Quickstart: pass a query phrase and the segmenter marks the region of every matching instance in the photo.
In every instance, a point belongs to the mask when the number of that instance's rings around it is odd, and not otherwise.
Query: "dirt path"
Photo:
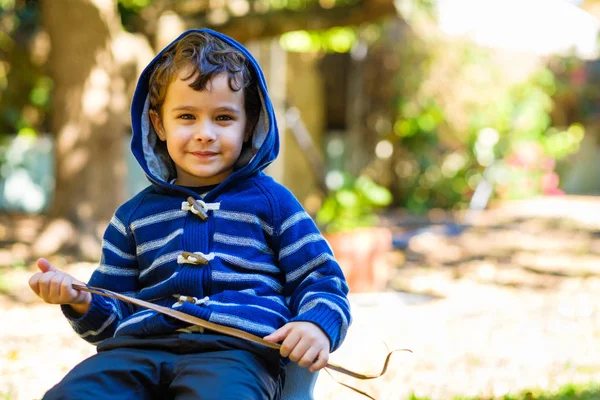
[[[482,396],[487,398],[534,387],[555,388],[566,383],[599,381],[600,377],[600,360],[597,356],[600,334],[600,213],[600,202],[596,200],[569,199],[568,204],[531,203],[487,213],[478,220],[478,225],[452,238],[428,234],[412,241],[392,282],[395,288],[419,294],[407,295],[393,292],[376,295],[356,295],[352,298],[354,322],[344,346],[333,356],[333,361],[360,371],[375,371],[386,353],[383,341],[391,348],[410,348],[414,354],[400,353],[393,357],[388,373],[382,378],[366,383],[342,378],[381,399],[406,399],[411,392],[434,399],[450,399],[453,395]],[[13,400],[37,399],[75,364],[95,352],[93,348],[74,335],[58,308],[42,304],[29,295],[25,282],[29,271],[14,271],[3,276],[4,285],[11,282],[11,296],[0,296],[0,398],[4,395]],[[327,374],[321,373],[315,392],[315,399],[338,400],[365,399],[336,384]],[[92,266],[81,264],[72,266],[73,273],[84,279]]]

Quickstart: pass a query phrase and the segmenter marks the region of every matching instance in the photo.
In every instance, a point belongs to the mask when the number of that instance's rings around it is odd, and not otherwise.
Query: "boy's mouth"
[[[208,157],[213,156],[219,154],[216,152],[212,151],[208,151],[204,150],[206,151],[195,151],[190,153],[192,154],[199,157]]]

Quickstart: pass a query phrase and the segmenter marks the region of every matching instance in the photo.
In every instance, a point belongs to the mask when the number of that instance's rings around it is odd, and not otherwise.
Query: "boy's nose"
[[[202,123],[198,125],[194,135],[195,140],[202,141],[211,141],[215,140],[216,136],[216,135],[214,131],[214,127],[209,123]]]

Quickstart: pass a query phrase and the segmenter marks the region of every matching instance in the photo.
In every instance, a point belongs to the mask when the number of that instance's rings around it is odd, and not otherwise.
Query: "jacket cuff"
[[[340,331],[342,326],[342,319],[338,312],[333,310],[327,306],[322,304],[317,304],[316,306],[301,314],[291,319],[290,322],[303,321],[314,323],[322,329],[328,337],[330,341],[330,352],[336,350],[339,346]]]
[[[64,315],[71,323],[77,332],[84,332],[90,330],[96,330],[105,322],[108,317],[114,313],[113,307],[101,296],[92,293],[92,299],[89,310],[83,315],[76,313],[70,305],[61,305],[61,309]]]

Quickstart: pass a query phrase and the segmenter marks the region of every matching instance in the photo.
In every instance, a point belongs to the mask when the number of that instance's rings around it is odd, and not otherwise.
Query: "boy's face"
[[[204,186],[217,184],[223,181],[233,172],[234,166],[241,152],[242,146],[250,135],[245,135],[246,121],[244,90],[232,91],[229,86],[228,78],[224,73],[215,77],[207,84],[207,90],[197,91],[188,86],[195,77],[185,80],[180,79],[189,73],[184,69],[173,82],[169,84],[160,115],[151,111],[150,116],[156,132],[160,139],[166,142],[168,153],[176,165],[177,175],[177,184],[183,186]]]

